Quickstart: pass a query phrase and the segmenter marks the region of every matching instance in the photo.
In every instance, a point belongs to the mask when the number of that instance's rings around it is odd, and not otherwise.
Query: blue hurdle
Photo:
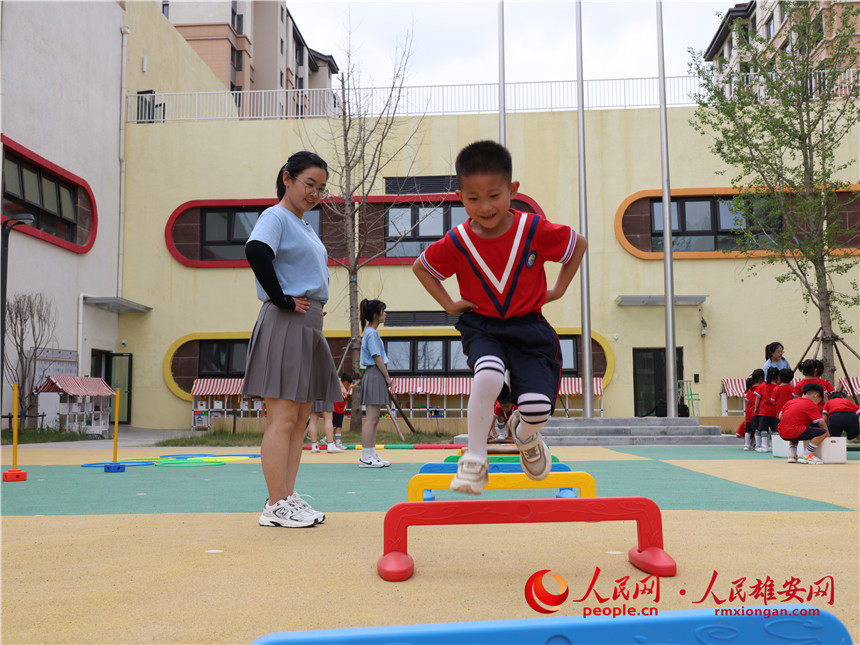
[[[601,617],[584,619],[578,616],[454,623],[446,623],[272,633],[255,640],[254,645],[317,645],[333,643],[347,645],[488,645],[533,645],[549,643],[587,643],[591,645],[604,645],[624,643],[716,643],[723,645],[784,645],[788,643],[825,643],[829,645],[848,645],[852,642],[846,628],[832,613],[806,605],[791,604],[757,607],[734,607],[671,611],[662,612],[656,616]],[[818,615],[777,615],[779,611],[821,611]],[[715,616],[718,611],[752,613],[740,616]]]
[[[457,462],[430,462],[422,465],[419,470],[419,474],[426,473],[455,473],[457,470]],[[523,472],[520,462],[489,462],[489,473],[519,473]],[[575,498],[580,496],[578,491],[571,488],[560,488],[556,496],[557,498]],[[551,472],[571,472],[572,470],[567,464],[559,462],[553,462],[551,465]],[[425,490],[423,499],[426,501],[433,501],[436,499],[432,490]]]

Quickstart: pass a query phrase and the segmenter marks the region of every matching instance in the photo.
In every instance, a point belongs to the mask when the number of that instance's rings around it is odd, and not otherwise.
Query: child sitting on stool
[[[512,159],[508,150],[494,141],[478,141],[467,146],[458,154],[455,165],[459,186],[456,194],[465,207],[469,219],[429,246],[412,266],[419,281],[448,314],[461,314],[455,328],[461,333],[463,349],[474,375],[467,415],[468,447],[460,459],[450,488],[461,493],[481,494],[488,480],[487,437],[495,401],[501,392],[506,370],[510,370],[510,390],[519,410],[514,412],[508,426],[520,453],[520,462],[526,476],[537,481],[545,478],[551,470],[551,456],[539,432],[554,410],[562,369],[560,345],[557,334],[540,312],[543,305],[561,298],[578,269],[588,244],[568,226],[550,223],[544,216],[510,209],[511,201],[520,185],[512,180]],[[543,266],[547,261],[563,264],[554,287],[548,290]],[[441,282],[456,274],[461,300],[454,301]]]
[[[844,431],[848,440],[856,439],[860,433],[860,421],[858,417],[860,413],[860,407],[845,396],[844,392],[838,390],[830,393],[829,400],[824,404],[823,413],[831,436],[840,437]]]
[[[781,438],[790,442],[788,463],[819,464],[824,463],[821,459],[815,456],[814,451],[829,435],[827,424],[818,408],[824,396],[824,391],[821,385],[817,383],[807,383],[803,388],[801,397],[787,402],[781,411],[778,429]],[[806,454],[800,458],[797,454],[797,442],[807,440]]]

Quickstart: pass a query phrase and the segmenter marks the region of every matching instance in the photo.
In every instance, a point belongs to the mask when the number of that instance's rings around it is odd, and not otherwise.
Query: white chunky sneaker
[[[380,468],[390,466],[390,462],[383,460],[377,455],[374,455],[368,459],[359,458],[359,467],[368,468]]]
[[[328,443],[326,447],[326,451],[329,453],[335,453],[344,452],[344,448],[341,447],[334,443]]]
[[[520,463],[524,473],[531,479],[537,481],[546,478],[551,470],[551,455],[548,448],[542,439],[540,432],[536,433],[523,443],[516,432],[521,419],[518,409],[512,413],[509,423],[510,430],[520,454]]]
[[[295,492],[286,499],[299,508],[315,516],[318,525],[325,520],[325,514],[314,509],[304,500],[302,495],[296,492]]]
[[[301,528],[314,526],[317,522],[316,516],[297,506],[293,502],[288,499],[281,499],[273,505],[269,505],[267,500],[259,520],[260,526],[269,526],[295,528]]]
[[[815,465],[819,465],[824,463],[823,460],[818,457],[813,453],[809,453],[803,457],[798,459],[798,463],[804,464]]]
[[[489,464],[487,456],[482,458],[465,451],[458,461],[458,469],[450,484],[450,489],[457,492],[478,495],[482,493],[488,481],[488,470]]]

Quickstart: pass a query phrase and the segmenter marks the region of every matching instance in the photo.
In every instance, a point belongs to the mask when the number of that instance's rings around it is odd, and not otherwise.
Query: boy
[[[792,383],[794,376],[792,369],[779,369],[779,384],[774,388],[770,399],[778,413],[788,401],[794,399],[794,387]]]
[[[786,404],[780,413],[778,429],[780,437],[790,442],[788,463],[819,464],[824,463],[821,459],[815,456],[814,451],[829,435],[827,424],[818,408],[824,396],[824,391],[821,385],[817,383],[808,383],[803,386],[801,397],[793,399]],[[797,455],[797,442],[807,440],[807,454],[800,459]]]
[[[756,446],[754,444],[755,434],[760,421],[760,415],[754,414],[754,410],[756,401],[756,387],[764,382],[764,370],[755,368],[746,382],[745,404],[744,450],[747,451],[753,450]]]
[[[348,398],[351,393],[353,380],[349,373],[342,373],[340,376],[340,383],[343,400],[340,402],[334,403],[333,424],[335,445],[343,451],[344,449],[342,442],[342,428],[345,410]]]
[[[829,399],[823,407],[823,415],[828,425],[830,436],[841,437],[844,430],[847,440],[856,439],[860,433],[860,406],[848,399],[842,391],[834,391],[829,394]]]
[[[757,445],[755,452],[771,452],[770,435],[772,431],[777,431],[778,419],[778,411],[771,400],[779,375],[779,369],[772,367],[767,370],[765,377],[765,382],[755,387],[756,399],[753,414],[759,416],[759,423],[755,435]]]
[[[470,219],[428,247],[415,262],[412,269],[421,283],[448,314],[461,314],[457,324],[467,362],[474,375],[467,416],[468,448],[460,459],[450,487],[453,491],[481,495],[488,480],[487,436],[495,402],[503,387],[505,370],[509,370],[512,401],[518,405],[509,422],[509,430],[519,450],[523,472],[532,479],[541,480],[549,474],[552,460],[539,431],[554,410],[562,366],[558,336],[540,312],[544,303],[561,299],[578,268],[586,249],[586,241],[567,226],[550,223],[544,216],[512,210],[509,205],[520,184],[512,180],[512,157],[506,148],[493,141],[479,141],[466,146],[457,156],[455,167],[460,188],[456,192]],[[543,265],[547,261],[561,262],[562,267],[554,287],[548,290]],[[461,300],[453,300],[440,281],[456,274]]]

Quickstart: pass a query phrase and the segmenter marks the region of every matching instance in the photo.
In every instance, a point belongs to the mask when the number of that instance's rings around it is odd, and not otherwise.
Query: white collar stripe
[[[499,280],[494,274],[476,249],[467,232],[464,224],[459,225],[457,228],[459,235],[468,249],[470,254],[486,277],[491,283],[499,294],[503,294],[519,251],[520,243],[527,219],[526,214],[521,214],[515,237],[511,247],[507,263],[504,272]]]

